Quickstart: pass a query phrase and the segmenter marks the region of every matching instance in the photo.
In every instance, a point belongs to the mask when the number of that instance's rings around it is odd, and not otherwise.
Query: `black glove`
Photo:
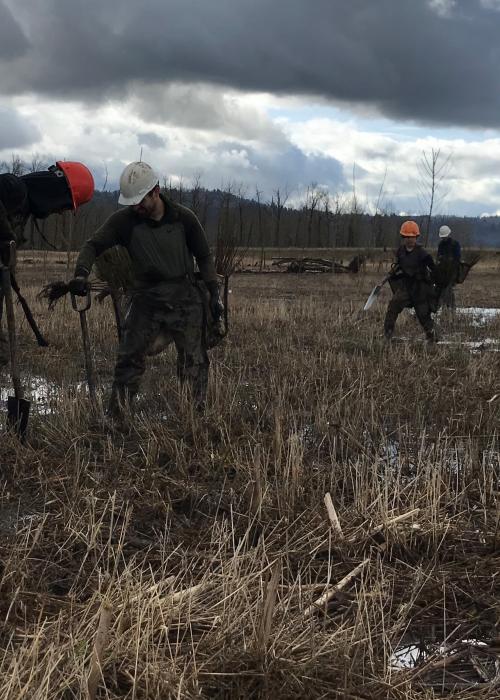
[[[71,294],[78,296],[86,296],[88,289],[88,281],[86,277],[80,276],[76,276],[68,282],[68,287]]]
[[[10,264],[11,250],[10,245],[11,241],[3,239],[0,242],[0,263],[7,266]]]
[[[222,318],[224,311],[224,307],[220,297],[219,287],[217,282],[211,282],[206,284],[210,294],[210,300],[209,304],[211,313],[215,322],[218,322]]]

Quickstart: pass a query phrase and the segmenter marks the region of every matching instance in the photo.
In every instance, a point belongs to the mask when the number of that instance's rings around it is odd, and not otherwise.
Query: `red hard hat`
[[[402,225],[400,231],[400,235],[404,237],[416,237],[420,235],[420,230],[418,225],[415,221],[411,220],[406,220]]]
[[[93,177],[89,169],[83,163],[67,161],[57,161],[56,165],[64,174],[72,195],[73,205],[74,210],[91,199],[93,195],[95,187]]]

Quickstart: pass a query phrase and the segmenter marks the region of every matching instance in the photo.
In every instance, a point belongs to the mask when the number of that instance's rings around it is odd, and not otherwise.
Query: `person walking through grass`
[[[446,225],[442,225],[439,230],[439,236],[440,240],[437,253],[436,274],[436,280],[438,281],[440,290],[439,297],[439,305],[447,308],[454,312],[456,308],[455,293],[454,288],[457,282],[459,274],[461,257],[461,248],[460,243],[451,237],[451,229]]]
[[[404,308],[413,308],[429,342],[435,342],[437,338],[431,313],[436,310],[436,301],[434,287],[432,281],[435,266],[432,256],[421,246],[417,244],[417,239],[420,234],[419,226],[415,221],[409,220],[402,223],[400,234],[402,243],[396,252],[396,258],[389,281],[393,295],[388,305],[384,323],[384,333],[386,340],[390,341],[393,336],[396,322],[399,315]]]

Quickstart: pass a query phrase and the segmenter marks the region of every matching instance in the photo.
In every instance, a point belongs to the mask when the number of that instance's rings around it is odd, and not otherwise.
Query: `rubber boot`
[[[431,344],[436,344],[438,341],[438,337],[437,332],[435,328],[431,329],[433,330],[426,331],[426,338],[428,343]]]
[[[106,415],[111,418],[114,418],[119,420],[123,419],[124,415],[131,407],[136,392],[133,392],[125,385],[118,384],[114,383],[111,392],[106,411]]]

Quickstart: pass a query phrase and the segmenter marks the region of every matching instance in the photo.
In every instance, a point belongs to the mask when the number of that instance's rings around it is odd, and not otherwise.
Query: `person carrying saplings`
[[[427,340],[431,342],[436,342],[437,336],[431,313],[436,310],[436,299],[432,276],[435,266],[432,256],[421,246],[417,244],[417,239],[420,234],[419,226],[415,221],[409,220],[402,223],[400,234],[402,243],[396,252],[396,258],[389,281],[393,295],[388,305],[384,323],[384,333],[386,340],[390,341],[393,337],[396,321],[400,313],[406,308],[414,308],[417,318],[425,332]]]
[[[461,251],[460,243],[451,237],[451,229],[446,225],[442,225],[439,230],[439,234],[440,242],[438,246],[435,276],[439,291],[439,305],[455,311],[456,307],[455,294],[454,288],[457,283],[460,271]]]
[[[209,310],[216,321],[222,316],[223,310],[214,262],[205,233],[195,214],[189,209],[166,198],[160,191],[158,176],[150,165],[143,162],[133,162],[126,167],[121,175],[119,203],[126,207],[112,214],[91,239],[86,242],[77,259],[74,277],[69,284],[70,292],[81,295],[87,293],[88,278],[95,260],[104,251],[116,245],[124,246],[130,255],[133,277],[133,287],[130,291],[130,301],[118,350],[112,389],[108,405],[108,415],[112,418],[120,418],[137,393],[145,367],[146,356],[159,337],[175,343],[177,354],[177,373],[180,381],[188,386],[197,409],[203,410],[207,391],[209,362],[205,338],[205,321],[206,311],[195,273],[194,261],[209,292]]]

